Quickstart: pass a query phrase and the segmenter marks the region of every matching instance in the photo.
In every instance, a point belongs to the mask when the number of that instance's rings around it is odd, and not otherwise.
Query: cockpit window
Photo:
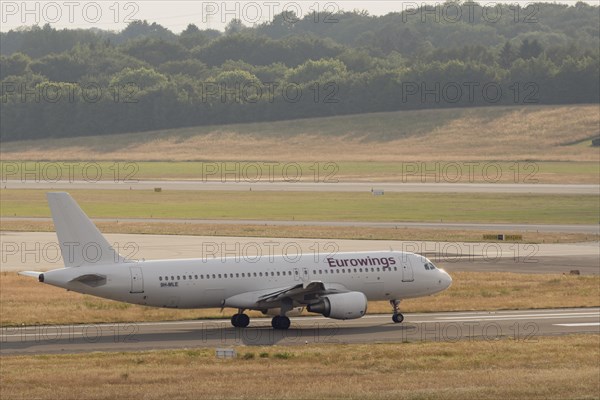
[[[424,268],[427,270],[435,270],[436,268],[432,262],[428,261],[424,264]]]

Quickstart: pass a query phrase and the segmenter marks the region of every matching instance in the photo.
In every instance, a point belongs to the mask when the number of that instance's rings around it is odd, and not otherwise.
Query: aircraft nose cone
[[[452,283],[452,279],[450,275],[444,271],[443,274],[442,281],[442,285],[446,288],[450,287]]]

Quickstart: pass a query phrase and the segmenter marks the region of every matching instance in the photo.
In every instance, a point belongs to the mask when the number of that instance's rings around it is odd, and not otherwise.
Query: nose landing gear
[[[393,312],[392,319],[394,323],[401,323],[404,319],[404,318],[403,314],[399,312],[399,308],[400,300],[390,300],[390,304],[391,304],[393,308]]]

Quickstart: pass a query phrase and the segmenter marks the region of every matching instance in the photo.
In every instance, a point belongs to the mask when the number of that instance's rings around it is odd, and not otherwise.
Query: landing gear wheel
[[[281,330],[285,330],[289,328],[290,326],[290,319],[286,316],[274,316],[272,320],[272,326],[274,329]]]
[[[231,319],[231,324],[235,327],[244,328],[248,326],[250,321],[250,319],[246,314],[242,313],[238,313],[238,314],[233,315]]]
[[[398,300],[390,300],[390,304],[392,305],[393,309],[393,314],[392,319],[394,323],[401,323],[404,319],[404,318],[403,314],[399,312],[399,307],[400,301]]]
[[[399,313],[395,314],[393,314],[392,319],[394,323],[401,323],[404,319],[404,318],[403,314]]]

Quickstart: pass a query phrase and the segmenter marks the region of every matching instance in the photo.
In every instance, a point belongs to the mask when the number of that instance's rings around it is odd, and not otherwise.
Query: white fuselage
[[[303,255],[292,261],[279,257],[262,258],[254,262],[232,258],[206,260],[200,259],[165,260],[130,262],[107,265],[96,265],[66,268],[49,271],[43,274],[43,282],[78,292],[126,302],[158,307],[183,308],[203,308],[227,306],[226,299],[245,293],[264,290],[273,290],[316,281],[341,286],[349,290],[364,293],[368,300],[385,300],[413,298],[430,295],[446,289],[452,281],[447,273],[434,267],[426,258],[412,253],[388,251],[384,252],[341,253],[330,256]],[[104,277],[102,282],[71,280],[86,274]]]

